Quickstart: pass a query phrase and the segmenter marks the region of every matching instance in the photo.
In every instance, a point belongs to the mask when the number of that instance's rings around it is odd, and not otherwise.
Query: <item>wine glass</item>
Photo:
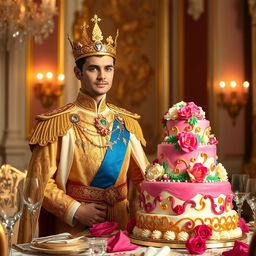
[[[247,201],[253,213],[254,225],[254,230],[256,230],[256,178],[250,178],[249,180],[248,178],[246,189],[247,197]]]
[[[249,177],[249,175],[245,174],[234,174],[233,173],[231,182],[232,186],[232,189],[234,194],[234,198],[233,198],[236,204],[238,212],[239,217],[241,217],[242,209],[242,207],[247,195],[246,194],[246,184]]]
[[[24,192],[24,203],[28,209],[31,215],[31,242],[33,242],[34,237],[36,228],[35,224],[36,214],[37,210],[40,208],[43,197],[43,192],[42,185],[40,177],[27,177],[25,181]]]
[[[89,245],[90,250],[90,255],[93,256],[99,255],[100,256],[104,255],[106,253],[107,245],[107,240],[106,238],[98,237],[93,237],[95,238],[90,238],[87,240]]]
[[[22,178],[16,173],[10,169],[4,169],[6,170],[1,169],[0,178],[0,220],[6,229],[8,240],[8,245],[9,255],[12,255],[12,249],[11,251],[12,244],[12,240],[13,230],[14,226],[21,216],[23,208],[23,191],[24,179]]]

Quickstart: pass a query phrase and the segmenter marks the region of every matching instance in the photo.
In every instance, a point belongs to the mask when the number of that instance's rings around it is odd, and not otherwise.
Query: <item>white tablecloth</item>
[[[29,247],[29,244],[25,244],[21,245],[18,245],[24,249],[22,250],[17,250],[14,245],[12,249],[12,255],[15,256],[37,255],[43,255],[45,256],[46,254],[41,253],[34,250]],[[107,253],[104,255],[108,255],[125,256],[141,256],[147,249],[147,247],[142,247],[140,246],[139,248],[133,251],[122,252],[114,253]],[[206,256],[214,256],[221,255],[223,251],[230,250],[231,248],[230,246],[229,248],[213,249],[209,249],[203,254]],[[170,256],[181,255],[186,256],[184,255],[189,255],[186,249],[171,249],[171,253],[169,254]],[[83,252],[85,253],[76,254],[76,256],[80,256],[91,255],[87,252]],[[252,232],[251,232],[247,235],[248,237],[248,244],[252,236]]]

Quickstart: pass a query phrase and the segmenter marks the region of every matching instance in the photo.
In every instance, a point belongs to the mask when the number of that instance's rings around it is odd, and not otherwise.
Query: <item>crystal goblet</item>
[[[234,174],[233,173],[231,182],[232,186],[232,189],[234,194],[234,198],[233,198],[236,204],[238,212],[239,217],[241,217],[242,209],[243,204],[246,198],[246,186],[249,175],[245,174]]]
[[[247,202],[249,205],[253,213],[254,225],[254,230],[256,230],[256,178],[251,178],[249,179],[248,179],[246,188],[247,198]]]
[[[36,228],[35,223],[36,213],[39,208],[40,208],[43,197],[43,192],[42,185],[40,177],[27,177],[25,181],[24,192],[24,203],[28,209],[31,215],[31,241],[33,241],[35,233]]]

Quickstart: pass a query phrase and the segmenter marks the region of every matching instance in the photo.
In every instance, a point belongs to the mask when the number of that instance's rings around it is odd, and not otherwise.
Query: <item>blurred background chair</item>
[[[9,236],[12,229],[13,234],[11,237],[11,243],[17,243],[18,228],[19,224],[19,219],[22,213],[23,201],[23,185],[28,171],[21,171],[12,166],[8,164],[5,164],[0,167],[0,220],[5,228],[3,232],[1,228],[1,236],[2,232],[6,237],[6,230],[9,231]],[[0,255],[5,255],[1,253]]]

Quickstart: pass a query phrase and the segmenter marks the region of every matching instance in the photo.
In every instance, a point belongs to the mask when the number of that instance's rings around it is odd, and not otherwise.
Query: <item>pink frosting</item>
[[[175,182],[155,182],[143,181],[142,186],[142,194],[145,190],[146,191],[153,197],[161,196],[159,195],[164,191],[166,191],[178,198],[185,201],[185,200],[189,200],[191,199],[198,194],[206,195],[210,196],[214,198],[218,197],[221,194],[228,196],[232,194],[231,186],[229,182],[222,182],[204,183],[200,183],[200,185],[197,183]]]
[[[212,157],[213,159],[213,164],[215,164],[216,160],[216,145],[201,145],[195,150],[189,153],[181,151],[176,151],[173,144],[167,144],[163,143],[158,145],[158,160],[161,165],[164,161],[168,164],[170,168],[178,168],[180,169],[180,173],[182,173],[186,171],[190,162],[192,158],[197,158],[201,153],[205,154],[208,158]],[[187,162],[185,164],[182,160],[179,164],[176,160],[183,159]]]
[[[172,129],[172,128],[179,133],[182,132],[188,132],[193,127],[186,121],[188,120],[171,120],[167,121],[167,130],[169,135]],[[194,129],[193,132],[198,127],[200,127],[201,132],[198,132],[196,133],[202,136],[205,130],[206,129],[210,127],[210,122],[207,120],[198,120],[197,124],[194,125]],[[177,133],[176,134],[177,136]]]

